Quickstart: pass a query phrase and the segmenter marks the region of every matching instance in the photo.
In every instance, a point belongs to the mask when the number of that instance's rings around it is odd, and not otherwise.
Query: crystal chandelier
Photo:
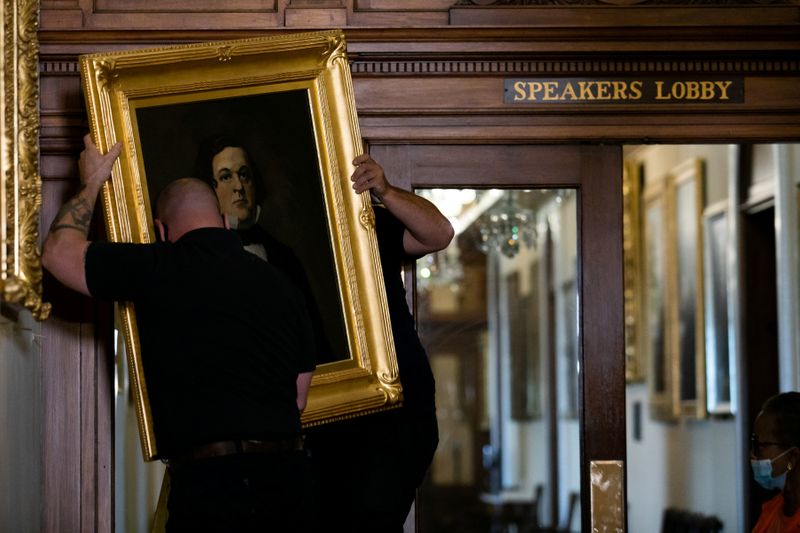
[[[479,231],[479,250],[488,254],[494,249],[509,258],[515,257],[523,244],[527,247],[535,247],[537,234],[536,230],[535,211],[519,206],[516,201],[516,191],[510,191],[504,199],[500,201],[483,215],[478,223]]]
[[[458,293],[461,289],[461,281],[464,275],[463,266],[460,259],[460,254],[458,246],[456,245],[434,253],[429,254],[417,261],[417,287],[425,289],[432,285],[447,286],[454,292]]]

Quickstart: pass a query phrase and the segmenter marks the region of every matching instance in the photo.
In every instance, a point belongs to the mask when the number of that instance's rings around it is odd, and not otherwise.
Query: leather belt
[[[244,453],[267,454],[303,450],[304,444],[303,437],[297,437],[264,441],[254,440],[238,440],[214,442],[194,447],[182,454],[170,458],[165,461],[170,470],[174,470],[187,463],[198,460]]]

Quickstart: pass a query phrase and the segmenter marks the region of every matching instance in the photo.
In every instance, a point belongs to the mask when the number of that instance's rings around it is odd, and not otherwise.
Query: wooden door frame
[[[442,187],[518,187],[573,188],[577,190],[578,236],[578,286],[580,297],[581,394],[579,399],[581,431],[581,494],[585,496],[581,509],[583,530],[590,530],[589,474],[588,465],[593,461],[625,461],[626,440],[622,250],[622,146],[460,145],[388,145],[372,144],[369,151],[384,167],[394,184],[407,189]],[[606,401],[586,401],[603,397]],[[487,178],[487,169],[494,174]]]

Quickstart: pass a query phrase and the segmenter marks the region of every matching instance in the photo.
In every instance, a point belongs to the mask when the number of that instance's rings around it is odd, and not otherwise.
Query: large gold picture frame
[[[0,52],[3,58],[3,72],[0,84],[2,95],[0,99],[0,115],[3,121],[0,152],[0,301],[28,309],[37,320],[44,320],[49,315],[50,305],[42,302],[42,272],[39,242],[39,213],[41,205],[41,181],[38,170],[39,95],[38,82],[38,0],[3,0],[0,9],[1,27]]]
[[[641,216],[642,188],[642,164],[634,160],[626,160],[623,166],[623,241],[624,287],[625,337],[625,363],[626,381],[630,383],[644,381],[646,373],[643,357],[643,329],[642,318],[643,314],[642,263],[642,227]]]
[[[159,188],[171,180],[190,175],[200,138],[220,131],[234,130],[249,141],[248,151],[262,168],[268,192],[262,211],[281,239],[297,256],[308,279],[314,305],[320,313],[334,356],[317,367],[302,420],[306,426],[398,406],[402,398],[369,196],[355,194],[350,185],[352,161],[362,150],[344,37],[339,30],[81,56],[80,63],[92,134],[101,152],[121,140],[124,149],[103,192],[104,215],[110,241],[145,243],[155,240],[152,207]],[[146,387],[135,310],[131,304],[120,305],[144,456],[147,461],[158,457]]]
[[[670,297],[668,271],[669,237],[665,185],[663,181],[648,183],[643,192],[642,213],[643,226],[642,255],[643,322],[641,330],[642,334],[643,359],[647,362],[648,369],[646,375],[648,384],[650,411],[652,419],[669,421],[675,418],[673,393],[674,373],[672,362],[673,354],[669,340],[668,302]]]
[[[670,171],[667,185],[670,243],[675,252],[669,254],[668,274],[671,286],[668,302],[669,342],[671,346],[673,373],[673,398],[677,414],[692,418],[704,418],[706,414],[704,291],[703,258],[703,234],[702,221],[704,205],[704,162],[698,158],[691,158],[678,165]]]
[[[663,179],[655,180],[645,186],[642,205],[643,238],[642,243],[642,337],[643,357],[646,361],[651,416],[656,420],[673,421],[679,418],[703,418],[707,416],[706,403],[705,323],[704,314],[703,216],[705,179],[703,160],[692,158],[671,169]]]

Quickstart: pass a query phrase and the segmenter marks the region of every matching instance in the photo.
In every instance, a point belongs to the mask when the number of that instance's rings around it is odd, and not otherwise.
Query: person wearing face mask
[[[222,215],[227,215],[247,251],[266,261],[282,272],[303,294],[310,317],[317,352],[316,356],[319,363],[334,361],[337,357],[324,331],[322,313],[308,281],[304,267],[291,248],[274,237],[259,223],[262,203],[265,197],[264,189],[265,184],[244,143],[231,135],[218,134],[207,138],[201,144],[195,162],[194,176],[210,184],[217,195]]]
[[[751,438],[751,465],[756,482],[767,490],[776,490],[781,491],[762,506],[762,512],[752,533],[771,533],[800,532],[800,467],[800,399],[800,392],[786,392],[774,396],[766,401],[755,421],[753,434]]]

